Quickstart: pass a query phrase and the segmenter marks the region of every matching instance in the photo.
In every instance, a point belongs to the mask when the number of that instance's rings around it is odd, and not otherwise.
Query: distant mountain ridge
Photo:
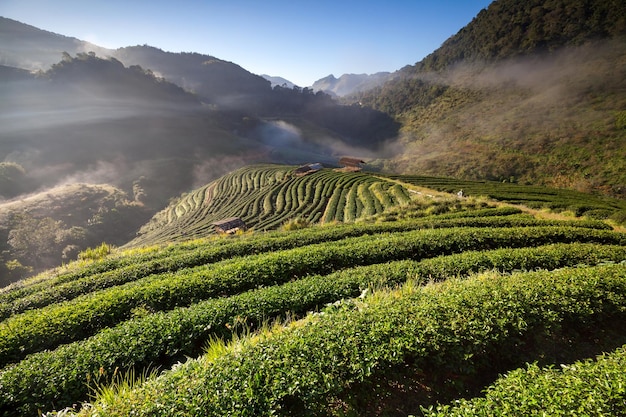
[[[54,64],[61,61],[63,51],[73,55],[80,53],[93,51],[100,56],[106,56],[113,51],[78,39],[65,36],[40,29],[30,25],[0,16],[0,65],[31,70],[46,70]]]
[[[105,48],[77,39],[42,30],[14,20],[0,17],[0,65],[33,70],[46,70],[61,60],[64,52],[72,56],[82,53],[94,52],[98,56],[104,58],[114,57],[126,66],[138,65],[145,69],[149,69],[159,76],[197,94],[207,102],[233,106],[242,103],[252,95],[267,94],[271,91],[270,82],[243,69],[239,65],[210,56],[196,53],[171,53],[148,45],[124,47],[115,50]]]
[[[269,81],[270,81],[272,87],[279,86],[284,86],[288,88],[292,88],[297,85],[296,84],[282,77],[278,76],[272,76],[265,74],[263,74],[260,76]]]
[[[380,72],[373,74],[344,74],[337,78],[332,74],[314,82],[311,88],[315,91],[321,91],[332,95],[341,97],[368,90],[381,85],[392,77],[392,74],[388,72]]]
[[[168,52],[146,45],[121,48],[114,51],[112,55],[127,65],[139,65],[144,68],[150,69],[162,77],[196,94],[206,101],[212,103],[231,106],[243,105],[254,96],[265,95],[271,93],[271,84],[262,77],[251,73],[236,64],[207,55],[196,53],[176,53]]]

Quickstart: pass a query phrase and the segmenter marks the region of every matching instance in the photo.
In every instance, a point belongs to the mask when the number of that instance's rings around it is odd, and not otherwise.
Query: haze
[[[251,0],[223,1],[126,1],[120,0],[85,2],[70,0],[49,1],[41,0],[3,0],[0,4],[0,15],[32,25],[42,29],[88,41],[100,46],[111,48],[146,44],[174,52],[198,52],[236,63],[253,73],[281,76],[301,86],[310,86],[315,81],[330,74],[367,73],[396,70],[420,60],[470,21],[482,9],[489,6],[490,0],[434,0],[336,1],[299,2],[280,0],[260,2]]]

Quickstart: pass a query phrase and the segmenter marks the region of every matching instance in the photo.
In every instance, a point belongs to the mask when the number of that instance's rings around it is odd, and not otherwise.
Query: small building
[[[323,167],[321,163],[313,163],[311,164],[303,165],[295,170],[294,173],[297,176],[302,176],[310,174],[318,171],[322,169]]]
[[[345,168],[346,170],[353,171],[360,171],[365,163],[366,162],[358,158],[348,157],[343,157],[339,160],[339,164]]]
[[[238,217],[231,217],[212,223],[217,233],[233,234],[239,231],[247,231],[247,225]]]

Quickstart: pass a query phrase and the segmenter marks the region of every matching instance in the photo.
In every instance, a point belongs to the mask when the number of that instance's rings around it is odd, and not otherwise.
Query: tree
[[[13,226],[9,233],[7,242],[12,249],[13,255],[26,265],[33,266],[37,271],[58,264],[62,256],[63,251],[67,246],[84,240],[85,232],[83,228],[77,227],[66,229],[63,222],[47,217],[39,219],[27,214],[19,214],[13,217]]]
[[[2,162],[0,165],[0,196],[10,198],[18,195],[25,190],[26,175],[22,166],[16,163],[10,162]]]

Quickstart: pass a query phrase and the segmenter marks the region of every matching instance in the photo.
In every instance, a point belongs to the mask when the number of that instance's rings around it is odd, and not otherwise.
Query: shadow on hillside
[[[335,407],[352,411],[357,415],[365,417],[423,415],[420,408],[450,403],[458,399],[482,396],[484,390],[500,376],[514,369],[525,367],[525,364],[534,362],[543,367],[552,365],[558,368],[560,364],[567,364],[595,357],[605,352],[613,351],[626,343],[626,317],[621,315],[602,320],[602,322],[588,323],[583,327],[578,323],[568,323],[548,336],[546,329],[535,329],[535,333],[506,346],[497,346],[479,357],[474,357],[472,362],[459,361],[436,365],[438,358],[429,359],[430,366],[420,369],[413,365],[410,357],[406,359],[403,365],[390,367],[354,388],[343,397]]]

